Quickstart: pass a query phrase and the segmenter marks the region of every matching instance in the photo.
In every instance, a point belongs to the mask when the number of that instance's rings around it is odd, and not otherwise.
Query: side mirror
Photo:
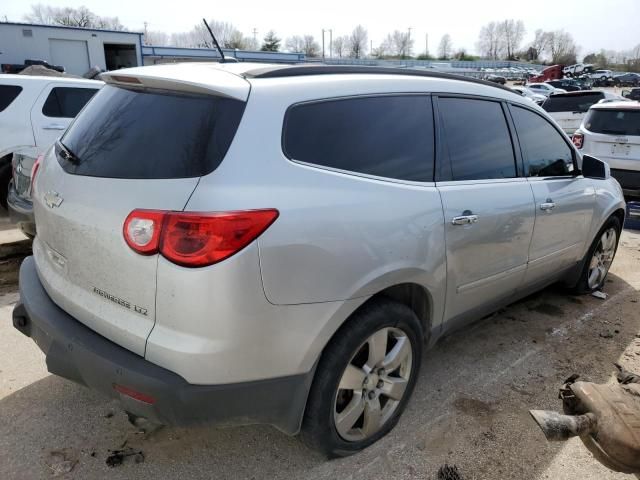
[[[582,160],[582,172],[583,176],[587,178],[598,179],[605,179],[610,178],[610,168],[608,164],[594,157],[587,155],[583,155]]]

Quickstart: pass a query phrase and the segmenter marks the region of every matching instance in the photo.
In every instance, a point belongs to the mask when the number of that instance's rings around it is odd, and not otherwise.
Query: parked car
[[[586,155],[596,155],[610,166],[612,176],[617,179],[626,195],[635,196],[640,196],[640,102],[632,101],[622,101],[604,103],[593,105],[589,110],[580,128],[573,137],[574,144]]]
[[[619,86],[627,86],[636,87],[640,86],[640,74],[636,73],[625,73],[627,74],[618,75],[613,78],[614,85]]]
[[[630,100],[640,100],[640,88],[634,88],[627,92],[624,96],[624,97]]]
[[[31,170],[37,157],[45,151],[60,136],[83,106],[102,86],[104,82],[72,78],[27,76],[7,74],[0,76],[0,205],[5,208],[9,208],[12,220],[18,223],[25,233],[31,236],[35,233],[29,195]],[[9,187],[12,182],[15,188]]]
[[[536,93],[543,95],[547,97],[553,94],[564,93],[568,92],[564,89],[557,88],[547,83],[530,83],[526,85],[528,89]]]
[[[609,70],[598,69],[589,75],[590,78],[594,80],[602,80],[606,81],[614,79],[613,78],[613,71]]]
[[[580,91],[576,92],[571,92],[549,96],[541,106],[560,126],[570,137],[580,127],[583,119],[591,106],[601,101],[618,101],[624,99],[618,95],[602,91]]]
[[[545,95],[539,94],[534,92],[530,90],[526,87],[520,86],[515,86],[510,88],[520,95],[524,97],[529,99],[540,106],[547,98]]]
[[[563,68],[563,72],[564,76],[569,77],[577,77],[586,74],[588,75],[593,72],[594,69],[592,64],[588,64],[578,63],[579,64],[570,65]]]
[[[615,252],[626,209],[621,190],[600,160],[580,156],[569,140],[542,109],[503,86],[443,73],[350,66],[191,63],[136,68],[103,74],[107,83],[40,163],[35,176],[33,200],[38,232],[33,245],[34,256],[23,261],[20,274],[20,301],[13,313],[13,324],[46,352],[49,371],[117,398],[130,414],[173,425],[207,421],[229,424],[268,423],[291,435],[300,431],[304,442],[330,456],[346,456],[370,445],[392,430],[412,394],[425,349],[446,333],[551,283],[562,281],[580,293],[601,288]]]
[[[507,79],[503,76],[492,74],[491,74],[486,77],[488,81],[499,84],[504,85],[507,83]]]
[[[63,66],[56,65],[52,65],[47,62],[43,60],[39,60],[27,59],[24,64],[4,64],[0,65],[0,71],[3,73],[12,74],[16,74],[22,71],[28,67],[37,65],[45,67],[52,70],[60,72],[64,72],[65,70]]]
[[[560,80],[556,80],[548,81],[546,83],[556,88],[562,89],[568,92],[576,91],[580,91],[584,89],[583,86],[573,79],[564,79]]]

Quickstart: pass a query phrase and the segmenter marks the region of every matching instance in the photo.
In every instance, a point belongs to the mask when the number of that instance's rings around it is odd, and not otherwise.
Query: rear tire
[[[611,216],[597,234],[592,243],[583,260],[583,268],[578,281],[576,285],[570,289],[572,293],[579,294],[591,293],[601,288],[604,284],[611,264],[615,256],[622,228],[620,221],[617,217]]]
[[[7,199],[9,188],[9,184],[12,178],[12,167],[11,162],[0,166],[0,205],[6,212],[8,208]]]
[[[422,354],[423,332],[420,322],[414,312],[405,305],[386,299],[379,299],[363,306],[336,333],[322,354],[309,395],[300,436],[308,447],[320,451],[330,458],[348,456],[365,448],[383,437],[395,426],[411,395],[418,376]]]

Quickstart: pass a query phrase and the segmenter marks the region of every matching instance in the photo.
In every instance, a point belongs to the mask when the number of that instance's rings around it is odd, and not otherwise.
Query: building
[[[0,24],[0,64],[22,64],[27,60],[44,60],[50,64],[63,66],[66,72],[82,76],[92,67],[97,66],[104,70],[112,70],[120,68],[143,65],[142,48],[142,33],[71,27],[7,22]]]

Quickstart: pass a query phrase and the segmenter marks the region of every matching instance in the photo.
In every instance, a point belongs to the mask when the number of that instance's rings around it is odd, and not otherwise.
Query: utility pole
[[[373,42],[374,41],[370,40],[370,56],[373,57]]]
[[[408,27],[407,46],[407,57],[410,57],[411,55],[411,42],[410,44],[411,38],[411,30],[413,29],[412,27]]]
[[[425,37],[425,56],[427,56],[429,55],[428,42],[428,32]]]
[[[258,32],[256,28],[254,27],[252,31],[253,35],[254,43],[254,48],[258,49],[257,34]]]
[[[329,58],[332,58],[332,29],[329,29],[330,40],[329,41]]]
[[[322,57],[323,63],[325,60],[325,29],[322,29]]]

